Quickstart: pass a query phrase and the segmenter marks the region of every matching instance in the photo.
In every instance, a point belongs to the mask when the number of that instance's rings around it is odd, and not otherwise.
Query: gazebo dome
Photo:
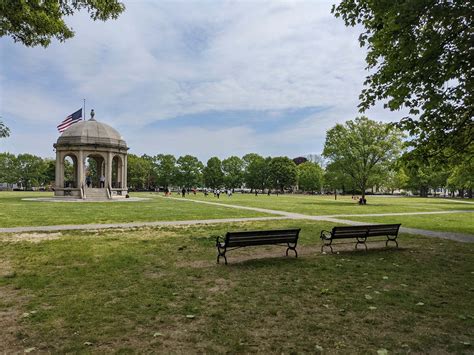
[[[99,122],[93,119],[82,121],[74,124],[64,131],[60,137],[59,137],[55,146],[74,145],[90,145],[106,147],[124,148],[128,149],[125,141],[117,130],[107,124]]]

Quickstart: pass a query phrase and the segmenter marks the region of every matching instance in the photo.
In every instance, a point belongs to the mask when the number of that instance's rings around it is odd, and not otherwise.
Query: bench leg
[[[357,241],[355,245],[355,249],[358,250],[358,245],[363,244],[365,248],[365,251],[369,250],[368,249],[366,243],[366,239],[368,238],[364,238],[356,237]]]
[[[324,243],[321,247],[321,253],[325,252],[324,251],[324,247],[328,246],[329,248],[330,246],[331,253],[333,253],[333,249],[331,243],[332,245],[332,238],[331,240],[330,238],[329,243],[326,243],[327,240],[323,240]]]
[[[394,237],[396,238],[391,238],[388,236],[387,235],[386,247],[388,247],[388,244],[390,241],[395,242],[397,249],[398,247],[398,243],[396,239],[397,239],[397,236]]]
[[[226,255],[226,249],[223,249],[223,253],[220,248],[218,248],[217,263],[220,263],[220,258],[221,256],[224,257],[225,263],[226,266],[227,264],[227,259],[225,253]]]
[[[298,256],[296,249],[296,246],[291,247],[289,243],[288,246],[288,247],[286,251],[286,256],[288,256],[288,254],[289,250],[293,250],[295,254],[296,259]]]

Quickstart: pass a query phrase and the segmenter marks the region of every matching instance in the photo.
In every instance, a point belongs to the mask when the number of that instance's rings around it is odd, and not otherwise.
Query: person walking
[[[100,187],[103,188],[105,187],[105,176],[103,175],[101,175],[100,180]]]
[[[182,197],[185,197],[186,193],[186,190],[183,186],[181,193],[182,191]]]

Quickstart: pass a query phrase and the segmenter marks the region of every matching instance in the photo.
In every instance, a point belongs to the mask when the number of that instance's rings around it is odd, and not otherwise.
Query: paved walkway
[[[366,222],[354,221],[340,218],[340,217],[383,216],[422,215],[438,214],[461,213],[473,213],[474,210],[459,210],[424,212],[388,213],[380,214],[335,215],[321,216],[314,216],[297,213],[268,209],[244,206],[226,204],[217,202],[194,200],[171,197],[165,198],[174,200],[221,206],[227,208],[241,209],[261,212],[269,214],[278,215],[278,217],[233,218],[200,220],[174,221],[143,222],[125,223],[99,224],[73,225],[40,226],[0,228],[0,233],[50,232],[64,231],[69,230],[91,230],[115,228],[130,228],[183,225],[211,224],[222,223],[249,222],[288,219],[299,219],[319,221],[327,221],[339,224],[358,225],[368,224]],[[399,231],[403,233],[414,234],[469,243],[474,243],[474,235],[450,232],[433,231],[402,227]],[[159,196],[161,199],[165,197]]]
[[[72,230],[93,230],[117,228],[122,229],[146,227],[169,226],[208,224],[226,223],[239,222],[244,222],[263,221],[274,220],[289,219],[286,217],[256,217],[254,218],[237,218],[217,219],[195,220],[168,221],[146,222],[121,223],[101,224],[62,225],[42,226],[28,226],[22,227],[0,228],[0,233],[15,233],[38,232],[54,232]]]

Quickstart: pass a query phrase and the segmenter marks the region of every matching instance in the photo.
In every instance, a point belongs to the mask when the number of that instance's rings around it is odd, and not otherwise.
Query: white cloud
[[[88,98],[87,108],[95,107],[97,118],[119,128],[134,126],[133,130],[122,133],[131,145],[141,152],[174,151],[176,155],[188,152],[204,157],[225,152],[229,155],[252,150],[275,155],[321,144],[326,130],[336,123],[355,118],[357,101],[365,74],[364,51],[357,43],[358,30],[345,27],[342,21],[330,15],[331,1],[214,1],[172,2],[130,1],[124,14],[116,21],[92,22],[85,13],[78,14],[68,19],[76,32],[75,38],[60,44],[56,43],[47,48],[26,48],[5,39],[0,39],[0,47],[7,64],[0,66],[1,112],[17,121],[35,120],[46,125],[55,124],[82,104],[82,98]],[[211,111],[242,110],[273,110],[277,115],[282,109],[325,106],[325,111],[309,116],[283,132],[257,133],[249,127],[235,127],[231,130],[212,131],[194,128],[192,132],[178,128],[165,132],[149,130],[149,123],[182,115]],[[281,141],[282,135],[299,144],[286,146]],[[29,145],[16,138],[19,151]],[[56,140],[54,133],[46,133],[43,139]],[[377,108],[374,112],[388,117]],[[309,151],[321,150],[317,147]]]

